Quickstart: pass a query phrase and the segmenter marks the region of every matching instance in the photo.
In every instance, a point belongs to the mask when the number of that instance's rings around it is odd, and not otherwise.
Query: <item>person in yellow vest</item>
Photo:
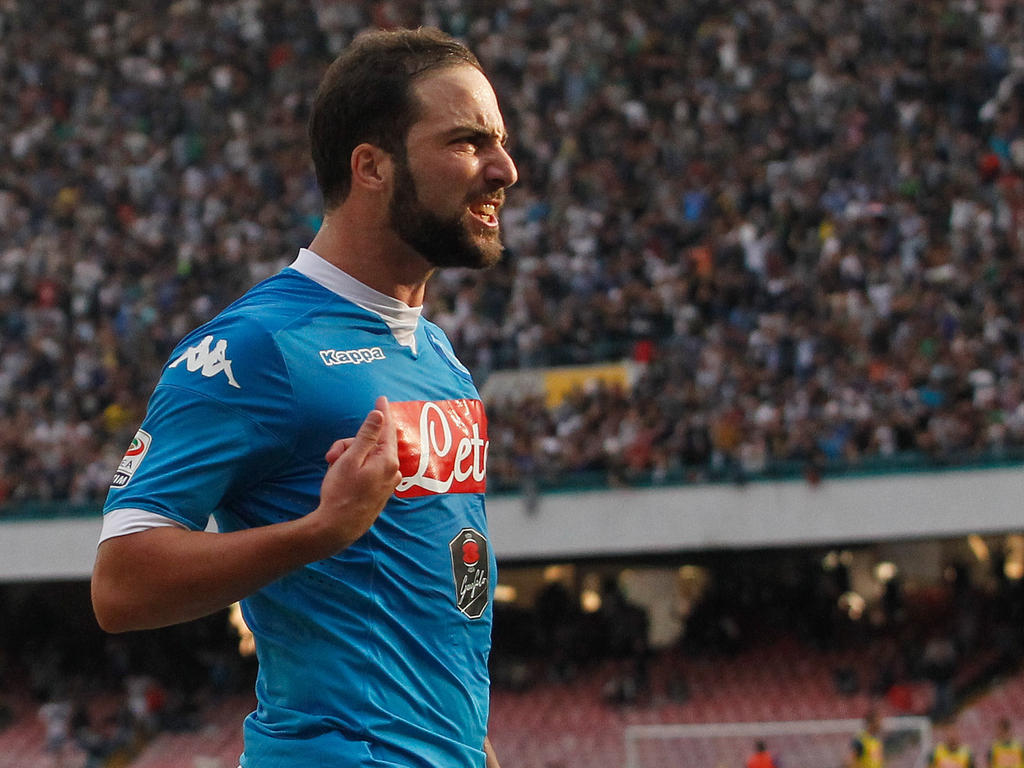
[[[968,745],[961,742],[958,730],[955,726],[950,726],[945,733],[945,738],[937,743],[930,756],[929,763],[929,768],[974,768],[974,760],[972,750]]]
[[[1011,722],[1008,718],[1001,718],[997,726],[997,736],[990,746],[988,754],[988,768],[1024,768],[1024,748],[1020,742],[1013,738]]]
[[[846,764],[847,768],[884,768],[884,749],[881,737],[881,720],[879,714],[873,710],[866,715],[864,723],[864,729],[854,737]]]

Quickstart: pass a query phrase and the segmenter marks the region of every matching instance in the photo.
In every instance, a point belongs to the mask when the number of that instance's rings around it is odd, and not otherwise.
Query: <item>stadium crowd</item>
[[[173,343],[256,281],[287,265],[319,224],[320,201],[306,156],[305,100],[331,56],[365,26],[433,24],[465,39],[481,58],[501,97],[521,178],[503,212],[509,258],[487,274],[445,273],[433,280],[426,313],[444,327],[480,384],[495,370],[631,359],[644,370],[631,390],[598,385],[576,391],[554,408],[533,397],[490,402],[490,477],[498,489],[592,470],[616,480],[757,476],[781,460],[811,467],[912,454],[943,462],[1011,454],[1024,448],[1024,134],[1024,12],[1014,3],[995,0],[762,0],[526,1],[496,4],[467,0],[345,2],[278,0],[24,2],[3,0],[0,4],[0,137],[0,503],[55,500],[89,503],[101,499]]]

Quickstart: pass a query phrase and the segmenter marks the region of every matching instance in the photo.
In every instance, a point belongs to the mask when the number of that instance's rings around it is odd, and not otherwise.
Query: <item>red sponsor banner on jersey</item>
[[[403,477],[397,487],[395,495],[403,498],[445,493],[484,493],[486,484],[487,428],[483,405],[479,400],[459,399],[433,402],[411,401],[390,403],[397,431],[400,468]]]

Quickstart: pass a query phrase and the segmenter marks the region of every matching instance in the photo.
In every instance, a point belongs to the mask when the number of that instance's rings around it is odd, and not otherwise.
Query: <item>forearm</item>
[[[316,521],[307,516],[298,520],[228,533],[197,532],[175,528],[158,528],[105,540],[99,547],[92,579],[93,606],[100,625],[107,631],[116,632],[154,628],[196,619],[224,608],[298,567],[334,553],[317,546]]]

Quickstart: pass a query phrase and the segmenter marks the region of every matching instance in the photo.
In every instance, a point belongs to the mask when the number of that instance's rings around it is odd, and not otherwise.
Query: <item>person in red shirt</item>
[[[754,752],[748,758],[746,762],[746,768],[780,768],[780,767],[773,754],[768,750],[764,741],[756,741],[754,748]]]

